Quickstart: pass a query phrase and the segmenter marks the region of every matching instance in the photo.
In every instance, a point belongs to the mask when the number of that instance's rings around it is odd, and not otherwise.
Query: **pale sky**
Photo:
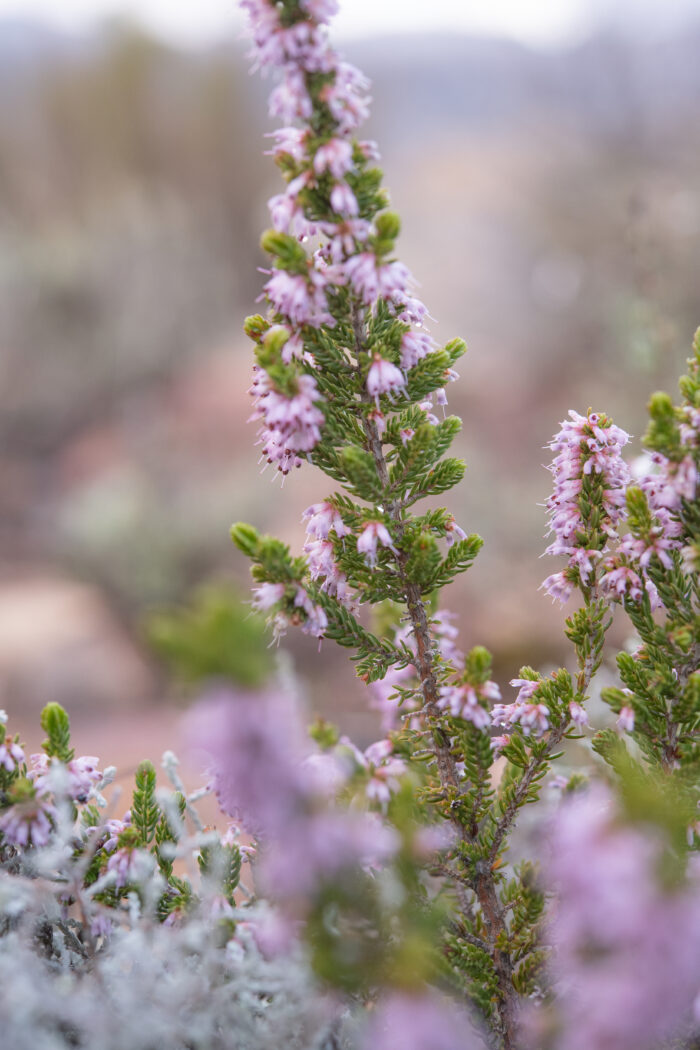
[[[486,0],[356,0],[341,0],[341,12],[334,23],[334,35],[339,39],[395,31],[456,31],[509,35],[528,43],[545,45],[582,36],[599,18],[623,22],[630,28],[644,27],[656,31],[690,14],[700,19],[700,0]],[[185,44],[205,43],[226,32],[236,31],[241,25],[235,0],[0,0],[0,16],[38,17],[61,28],[79,30],[102,18],[117,14],[131,15],[174,41]]]

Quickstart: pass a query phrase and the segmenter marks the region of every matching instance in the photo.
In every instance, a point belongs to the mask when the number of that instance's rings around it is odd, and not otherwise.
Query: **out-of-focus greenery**
[[[152,615],[146,622],[146,635],[155,652],[168,664],[173,674],[187,685],[200,685],[209,681],[222,679],[235,685],[249,688],[260,687],[270,674],[273,663],[268,646],[269,639],[264,620],[252,611],[234,590],[221,587],[209,586],[197,592],[190,604],[161,611]]]

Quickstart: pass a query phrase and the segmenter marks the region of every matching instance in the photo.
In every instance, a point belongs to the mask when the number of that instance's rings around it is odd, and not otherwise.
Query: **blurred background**
[[[259,472],[247,393],[252,355],[240,329],[261,288],[259,238],[279,176],[265,150],[267,84],[249,76],[234,3],[0,1],[0,705],[33,743],[40,705],[54,699],[69,708],[79,747],[127,767],[174,744],[181,694],[160,659],[178,628],[155,613],[187,603],[202,584],[235,589],[247,599],[247,566],[227,538],[230,522],[242,518],[299,546],[302,542],[301,511],[330,490],[323,478],[307,467],[281,486]],[[559,627],[565,615],[536,589],[556,566],[542,561],[548,439],[569,408],[605,410],[638,438],[645,428],[645,403],[654,388],[674,389],[700,316],[700,2],[606,4],[582,0],[496,0],[477,15],[454,3],[346,0],[337,28],[340,48],[373,79],[374,108],[367,134],[378,140],[392,200],[403,219],[400,253],[419,281],[440,342],[461,334],[470,346],[449,404],[466,421],[457,449],[469,465],[466,482],[448,498],[460,524],[487,541],[476,566],[444,596],[460,617],[462,645],[487,644],[495,654],[497,677],[505,683],[524,661],[543,667],[567,656]],[[285,640],[313,707],[367,744],[377,728],[345,652],[291,632]],[[209,605],[223,649],[266,651],[242,611],[220,622]]]

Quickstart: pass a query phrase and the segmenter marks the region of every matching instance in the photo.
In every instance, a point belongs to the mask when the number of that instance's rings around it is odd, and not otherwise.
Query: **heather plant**
[[[273,227],[261,241],[272,260],[264,290],[268,314],[249,317],[245,328],[255,344],[254,403],[263,460],[284,476],[308,460],[340,487],[306,511],[307,538],[302,557],[247,525],[234,526],[232,539],[253,562],[254,606],[269,613],[278,639],[290,624],[351,649],[359,674],[371,687],[390,731],[383,747],[400,755],[413,772],[416,805],[452,831],[453,841],[433,864],[456,903],[443,932],[443,957],[453,982],[484,1020],[496,1045],[515,1046],[521,1000],[545,995],[542,967],[546,954],[541,921],[546,898],[529,861],[508,864],[509,839],[521,809],[539,799],[541,786],[564,745],[581,737],[589,720],[585,705],[601,661],[614,606],[622,606],[641,642],[635,653],[617,657],[623,688],[607,689],[605,699],[618,716],[617,729],[597,733],[592,744],[622,779],[656,775],[659,763],[684,810],[691,839],[697,793],[696,750],[698,645],[697,593],[698,347],[682,386],[685,402],[678,410],[661,394],[651,401],[650,468],[634,480],[621,452],[630,437],[602,413],[572,414],[552,441],[554,492],[547,503],[554,540],[547,553],[567,557],[567,566],[544,581],[545,591],[562,602],[577,592],[582,604],[565,622],[576,666],[545,676],[526,666],[513,678],[516,699],[503,703],[491,675],[491,656],[478,645],[465,656],[457,649],[451,615],[439,607],[439,595],[475,558],[482,540],[466,534],[446,508],[418,509],[421,499],[446,492],[463,478],[464,464],[446,454],[461,424],[455,417],[437,417],[465,344],[455,339],[440,349],[429,334],[427,309],[414,295],[411,275],[394,254],[400,219],[389,210],[374,145],[356,137],[368,109],[367,81],[331,49],[324,29],[336,3],[248,1],[257,67],[281,71],[269,110],[286,124],[273,134],[273,153],[287,186],[270,204]],[[631,754],[619,734],[627,732],[641,755]]]
[[[245,322],[256,351],[252,396],[264,464],[283,477],[310,463],[329,477],[334,491],[304,512],[307,537],[301,553],[243,523],[233,527],[233,540],[252,562],[254,618],[247,620],[223,592],[206,591],[190,609],[160,614],[149,626],[153,643],[200,701],[186,717],[185,740],[207,767],[207,785],[188,793],[172,752],[163,757],[167,791],[150,761],[138,766],[130,807],[118,811],[113,772],[92,756],[74,757],[67,714],[55,704],[43,711],[44,750],[28,757],[20,740],[0,727],[0,979],[4,1033],[13,1047],[203,1050],[263,1050],[280,1045],[321,1050],[693,1050],[700,1037],[700,752],[700,515],[697,492],[700,451],[700,332],[681,386],[681,404],[655,394],[643,457],[624,459],[631,438],[603,412],[571,413],[551,441],[548,555],[565,560],[543,583],[544,599],[579,603],[563,624],[571,649],[570,665],[545,674],[530,666],[514,669],[507,698],[493,680],[490,654],[478,644],[463,654],[454,617],[442,604],[442,591],[474,561],[482,542],[433,501],[463,479],[464,463],[448,454],[461,422],[444,411],[463,341],[437,346],[407,270],[395,255],[400,220],[389,208],[375,145],[356,136],[368,111],[367,82],[330,47],[326,27],[336,0],[242,0],[250,18],[256,66],[279,73],[270,112],[283,121],[271,148],[286,185],[270,203],[273,228],[262,237],[270,262],[264,289],[265,311]],[[259,615],[267,616],[277,643],[291,626],[348,649],[385,735],[363,750],[325,721],[308,722],[289,661],[264,651]],[[614,657],[609,632],[615,618],[630,642],[616,657],[619,684],[600,691],[611,715],[595,728],[588,709],[597,671]],[[197,802],[212,792],[219,802],[217,829],[203,826]]]

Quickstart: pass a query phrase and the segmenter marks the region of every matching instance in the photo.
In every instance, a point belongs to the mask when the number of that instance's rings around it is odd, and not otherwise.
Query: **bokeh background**
[[[261,288],[259,234],[266,223],[265,201],[280,185],[265,145],[267,85],[249,76],[233,0],[187,5],[60,0],[12,5],[0,2],[0,703],[31,742],[40,705],[56,699],[70,711],[79,747],[126,766],[174,744],[181,695],[146,639],[154,611],[189,601],[194,588],[213,581],[247,592],[247,566],[228,540],[229,523],[242,518],[299,546],[301,511],[329,490],[323,478],[307,467],[285,483],[260,475],[247,393],[252,354],[240,329]],[[478,563],[444,598],[460,616],[463,645],[487,644],[504,683],[524,661],[543,666],[566,655],[557,628],[564,616],[536,588],[554,566],[541,561],[548,477],[543,447],[569,408],[605,410],[638,438],[644,431],[646,401],[654,388],[673,388],[700,316],[700,2],[603,4],[569,1],[499,0],[477,15],[455,4],[346,0],[339,26],[339,46],[373,79],[374,108],[368,134],[379,141],[393,204],[404,218],[400,252],[418,279],[439,340],[462,334],[470,346],[449,404],[466,422],[457,449],[469,464],[467,479],[448,499],[461,525],[487,541]],[[290,633],[286,644],[314,708],[368,742],[375,724],[344,652]]]

